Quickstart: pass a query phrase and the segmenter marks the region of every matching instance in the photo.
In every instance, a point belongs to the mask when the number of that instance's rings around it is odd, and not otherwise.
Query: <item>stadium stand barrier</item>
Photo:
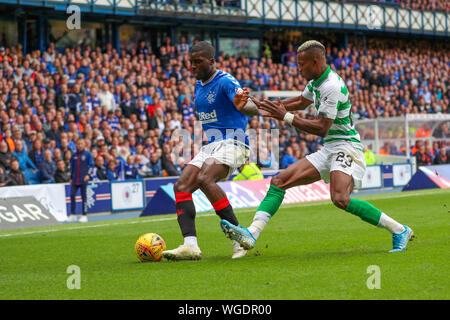
[[[236,209],[256,207],[261,203],[270,185],[270,178],[263,179],[265,180],[249,181],[231,181],[219,182],[219,186],[226,192],[231,205]],[[298,186],[287,190],[283,203],[284,204],[299,203],[324,200],[330,200],[329,185],[321,180],[312,184],[304,186]],[[173,189],[173,185],[160,186],[153,199],[148,204],[140,216],[156,215],[160,214],[175,213],[175,197]],[[193,195],[193,200],[197,212],[215,211],[206,196],[198,189]]]
[[[19,228],[43,226],[55,225],[59,223],[46,207],[43,206],[41,202],[37,200],[35,196],[20,196],[22,197],[0,198],[0,230],[18,229]]]
[[[450,165],[436,165],[432,166],[421,166],[410,180],[404,187],[402,191],[418,190],[425,189],[437,188],[444,189],[450,188]]]

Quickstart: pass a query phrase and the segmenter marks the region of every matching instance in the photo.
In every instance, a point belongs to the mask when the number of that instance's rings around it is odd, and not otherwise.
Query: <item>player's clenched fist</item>
[[[250,90],[247,88],[243,88],[245,89],[238,88],[234,97],[233,102],[236,108],[242,113],[246,115],[251,116],[258,115],[259,113],[257,105],[253,102],[253,98],[251,97],[250,96]]]
[[[240,110],[244,107],[248,100],[250,93],[249,89],[245,88],[244,89],[238,88],[234,97],[233,102],[237,109]]]

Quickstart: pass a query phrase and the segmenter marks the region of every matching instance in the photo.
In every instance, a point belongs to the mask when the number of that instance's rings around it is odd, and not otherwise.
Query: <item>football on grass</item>
[[[156,262],[161,260],[163,251],[166,249],[166,245],[164,239],[159,235],[155,233],[148,233],[139,237],[135,245],[135,251],[137,256],[140,261],[145,262]]]

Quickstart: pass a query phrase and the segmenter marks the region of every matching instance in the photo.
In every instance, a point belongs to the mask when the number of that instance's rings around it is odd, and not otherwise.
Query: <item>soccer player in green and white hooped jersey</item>
[[[253,248],[258,237],[266,225],[278,210],[284,198],[286,190],[295,186],[309,184],[322,179],[329,183],[332,202],[339,208],[359,217],[364,221],[376,226],[387,229],[392,235],[393,243],[393,248],[390,252],[405,251],[408,241],[414,237],[412,229],[399,223],[368,202],[350,197],[353,188],[360,188],[366,167],[363,149],[358,132],[354,128],[348,91],[343,80],[326,64],[325,47],[318,41],[313,40],[303,43],[297,50],[297,63],[303,78],[309,81],[301,96],[275,102],[267,100],[259,101],[252,97],[253,102],[257,105],[260,115],[282,120],[306,132],[324,137],[324,147],[320,150],[307,156],[272,178],[270,187],[264,199],[257,210],[252,223],[248,228],[232,225],[225,220],[221,221],[222,231],[230,238],[239,242],[244,248],[249,249]],[[312,104],[316,107],[317,118],[313,120],[303,119],[289,112],[295,110],[303,110]],[[240,93],[242,101],[249,98],[249,89],[245,89]]]

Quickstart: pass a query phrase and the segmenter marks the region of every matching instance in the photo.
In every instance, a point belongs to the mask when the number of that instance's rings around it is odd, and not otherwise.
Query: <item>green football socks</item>
[[[357,216],[364,221],[376,226],[386,229],[392,233],[401,233],[404,229],[403,225],[397,222],[369,203],[362,200],[351,198],[345,211]],[[269,189],[265,197],[258,208],[252,223],[248,229],[256,240],[269,221],[275,214],[283,201],[286,191],[276,186],[271,184]]]
[[[359,217],[363,220],[375,226],[378,226],[382,212],[369,203],[365,201],[351,198],[345,210]]]
[[[284,198],[286,191],[276,186],[271,184],[269,189],[265,197],[258,208],[252,223],[248,228],[249,231],[256,240],[264,228],[271,218],[278,210]]]
[[[277,212],[284,198],[286,191],[272,184],[271,184],[269,189],[265,197],[259,206],[257,211],[261,211],[269,213],[271,217]]]

